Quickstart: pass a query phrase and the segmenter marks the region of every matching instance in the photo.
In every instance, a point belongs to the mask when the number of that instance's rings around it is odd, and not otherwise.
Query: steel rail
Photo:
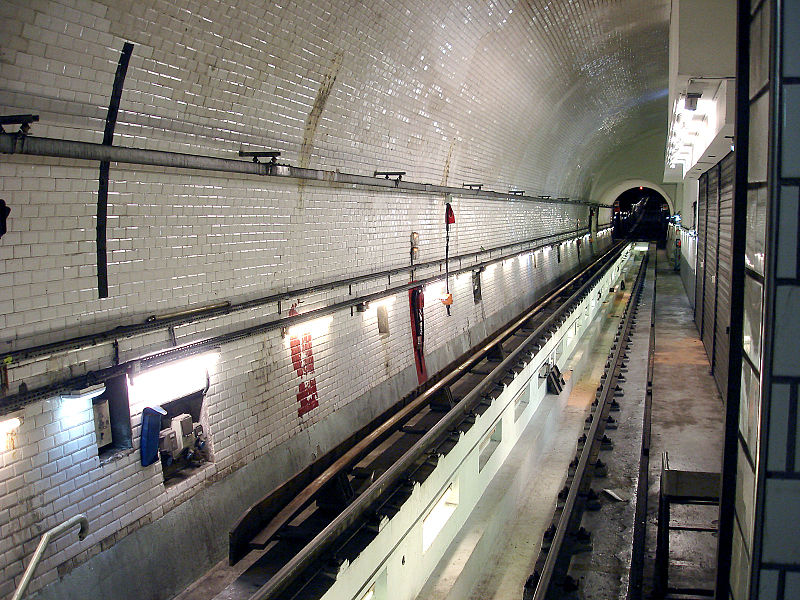
[[[309,503],[320,489],[337,474],[364,456],[377,444],[383,441],[395,428],[418,412],[439,390],[455,382],[487,355],[491,348],[511,337],[522,325],[560,294],[578,278],[604,260],[610,260],[607,253],[593,262],[578,274],[540,300],[503,330],[493,335],[471,355],[460,364],[371,432],[339,458],[288,503],[257,536],[263,540],[268,541]]]
[[[602,414],[613,394],[617,381],[619,365],[622,361],[632,322],[632,309],[638,291],[643,285],[646,261],[642,259],[635,284],[631,291],[625,311],[625,329],[619,336],[610,369],[602,387],[601,400],[595,410],[595,414],[576,468],[558,523],[533,596],[533,600],[545,600],[549,592],[552,577],[564,538],[570,525],[573,510],[581,483],[586,473],[590,455],[603,419]]]
[[[492,200],[538,202],[567,205],[608,207],[599,203],[548,196],[533,196],[415,182],[318,169],[303,168],[269,162],[265,163],[121,146],[106,146],[95,143],[18,134],[2,133],[0,137],[0,153],[122,163],[242,174],[268,177],[306,180],[330,184],[341,184],[372,188],[381,188],[393,191],[436,194]]]
[[[2,354],[2,359],[8,364],[50,355],[58,352],[78,350],[103,343],[185,325],[202,320],[230,314],[319,292],[357,284],[377,279],[434,267],[444,264],[445,259],[438,259],[416,265],[399,267],[340,280],[322,283],[235,303],[228,301],[190,308],[161,315],[151,315],[143,322],[123,325],[89,334],[75,336],[62,340],[44,343],[8,352]],[[476,258],[483,254],[506,250],[515,246],[532,245],[526,249],[489,259],[493,262],[499,262],[539,248],[545,245],[577,238],[561,237],[586,232],[586,227],[499,246],[484,251],[472,252],[452,257],[450,261],[461,261]],[[471,269],[479,268],[491,262],[470,264]],[[350,302],[354,305],[359,302],[360,298],[353,298]],[[535,245],[546,240],[546,244]]]
[[[654,255],[653,272],[654,276],[652,289],[647,372],[641,447],[639,461],[638,477],[632,546],[631,565],[626,600],[641,600],[643,587],[645,546],[646,538],[648,497],[649,487],[649,472],[651,440],[651,423],[654,371],[657,282],[658,256],[656,251]]]
[[[282,568],[263,586],[251,596],[249,600],[273,600],[344,532],[366,513],[370,506],[400,478],[438,439],[446,431],[458,423],[463,416],[497,379],[519,360],[522,353],[528,351],[528,346],[550,328],[573,305],[575,301],[592,288],[605,273],[603,269],[596,273],[576,291],[563,304],[529,335],[524,341],[493,369],[489,375],[474,388],[446,414],[407,451]],[[613,266],[613,261],[621,255],[622,246],[618,246],[608,264]]]

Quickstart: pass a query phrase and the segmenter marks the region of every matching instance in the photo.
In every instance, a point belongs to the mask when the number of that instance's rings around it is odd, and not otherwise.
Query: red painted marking
[[[316,381],[314,375],[314,363],[312,343],[312,337],[310,332],[304,332],[301,339],[294,335],[290,336],[290,345],[292,365],[300,380],[296,397],[299,404],[298,418],[319,406]],[[298,315],[296,308],[292,306],[288,316]]]

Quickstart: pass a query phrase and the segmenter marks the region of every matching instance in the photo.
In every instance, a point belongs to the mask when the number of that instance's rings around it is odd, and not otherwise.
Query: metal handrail
[[[72,517],[66,521],[47,531],[42,537],[23,576],[12,597],[11,600],[21,600],[23,597],[33,577],[35,571],[42,559],[45,551],[50,542],[64,535],[76,524],[80,524],[79,539],[82,540],[88,535],[89,531],[88,518],[83,514],[79,514]]]

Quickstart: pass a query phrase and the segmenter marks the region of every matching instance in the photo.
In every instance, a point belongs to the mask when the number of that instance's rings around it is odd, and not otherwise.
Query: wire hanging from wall
[[[448,317],[451,313],[450,308],[453,302],[453,298],[449,288],[449,251],[450,225],[455,223],[455,218],[453,210],[449,201],[445,206],[446,247],[445,252],[445,294],[441,300],[446,307]]]

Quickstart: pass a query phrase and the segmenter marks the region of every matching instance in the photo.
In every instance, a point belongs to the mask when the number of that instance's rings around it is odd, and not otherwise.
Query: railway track
[[[623,395],[621,385],[624,381],[631,333],[636,323],[636,316],[643,288],[648,259],[647,253],[641,262],[629,297],[621,318],[592,407],[590,429],[579,439],[577,452],[554,514],[552,524],[545,534],[540,555],[533,573],[526,583],[523,595],[523,600],[554,600],[566,597],[577,589],[577,583],[568,575],[570,560],[573,554],[591,548],[591,534],[580,527],[583,513],[590,501],[592,479],[596,469],[606,467],[597,465],[600,452],[610,441],[605,434],[611,411],[620,410],[616,398]],[[641,500],[640,491],[637,509]]]
[[[461,432],[467,432],[505,387],[537,353],[624,250],[625,244],[619,243],[555,289],[497,333],[452,364],[450,368],[406,399],[403,406],[321,467],[305,471],[302,477],[285,483],[243,514],[230,533],[230,565],[240,564],[238,578],[215,596],[215,600],[311,599],[321,597],[334,582],[340,567],[358,556],[376,536],[381,520],[394,516],[410,496],[415,484],[424,482],[440,460],[455,445]]]

